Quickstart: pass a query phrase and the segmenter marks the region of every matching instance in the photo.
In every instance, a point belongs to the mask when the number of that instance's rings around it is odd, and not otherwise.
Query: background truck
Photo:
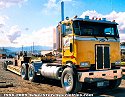
[[[39,60],[40,61],[36,60],[34,61],[28,56],[24,55],[20,56],[12,63],[8,61],[4,61],[3,67],[5,70],[9,70],[18,74],[22,76],[23,79],[29,79],[30,81],[34,81],[41,77],[42,78],[46,77],[47,78],[60,80],[63,88],[65,89],[66,93],[76,93],[80,91],[84,88],[85,90],[87,85],[97,87],[107,87],[111,89],[118,87],[120,85],[122,76],[122,71],[119,67],[115,66],[120,64],[121,57],[120,54],[120,46],[119,35],[117,27],[118,24],[114,21],[113,22],[109,21],[107,21],[106,18],[93,19],[95,18],[90,19],[89,16],[85,16],[85,18],[78,18],[77,16],[71,19],[70,20],[67,16],[66,20],[62,20],[58,25],[56,28],[58,35],[57,41],[59,41],[58,45],[57,43],[58,50],[61,50],[62,58],[62,59],[61,63],[57,61],[52,63],[45,63]]]

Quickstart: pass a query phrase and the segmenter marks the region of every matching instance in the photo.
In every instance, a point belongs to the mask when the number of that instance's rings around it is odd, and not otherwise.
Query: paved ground
[[[3,84],[3,86],[4,87],[0,87],[0,95],[1,93],[0,97],[3,95],[5,96],[3,97],[11,97],[16,95],[17,97],[23,97],[21,96],[26,97],[24,96],[28,97],[27,94],[32,94],[34,95],[30,95],[31,97],[35,97],[34,93],[35,94],[65,94],[65,92],[63,88],[61,86],[60,81],[53,80],[49,80],[49,78],[47,81],[34,83],[35,82],[30,82],[27,80],[25,80],[21,79],[21,77],[9,71],[5,71],[3,70],[1,64],[0,66],[0,85]],[[100,89],[88,90],[85,92],[80,92],[81,94],[90,93],[88,94],[93,94],[94,96],[95,97],[125,97],[125,78],[124,76],[121,84],[120,87],[114,90],[104,90]],[[4,84],[7,83],[8,83],[8,87],[5,87]],[[44,95],[42,96],[46,97]],[[22,96],[19,95],[21,94]],[[13,95],[14,93],[15,95]],[[88,97],[87,95],[86,97]],[[22,95],[23,94],[25,95]]]

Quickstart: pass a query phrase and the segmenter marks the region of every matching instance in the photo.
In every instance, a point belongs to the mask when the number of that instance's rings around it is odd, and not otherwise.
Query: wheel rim
[[[26,68],[22,67],[21,72],[22,77],[25,77],[26,71],[25,73],[25,69]]]
[[[30,67],[29,70],[29,79],[32,79],[34,74],[33,68]]]
[[[73,78],[71,74],[67,73],[64,77],[64,86],[67,91],[71,88],[72,88],[73,84]]]

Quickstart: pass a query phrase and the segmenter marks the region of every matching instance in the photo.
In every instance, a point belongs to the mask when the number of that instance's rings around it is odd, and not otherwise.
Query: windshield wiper
[[[94,34],[94,39],[95,37],[97,41],[98,39]]]
[[[108,39],[105,35],[104,37],[108,40]]]
[[[116,37],[112,37],[116,40],[118,39]]]

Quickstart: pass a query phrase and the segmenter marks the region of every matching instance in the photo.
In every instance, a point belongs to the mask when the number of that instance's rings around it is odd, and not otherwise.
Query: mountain
[[[29,51],[33,50],[33,47],[29,46],[24,46],[26,47],[3,47],[5,48],[1,47],[1,49],[5,49],[10,51],[11,52],[15,52],[22,51],[23,48],[23,51]],[[48,46],[34,46],[34,51],[48,50],[52,50],[52,47]]]

